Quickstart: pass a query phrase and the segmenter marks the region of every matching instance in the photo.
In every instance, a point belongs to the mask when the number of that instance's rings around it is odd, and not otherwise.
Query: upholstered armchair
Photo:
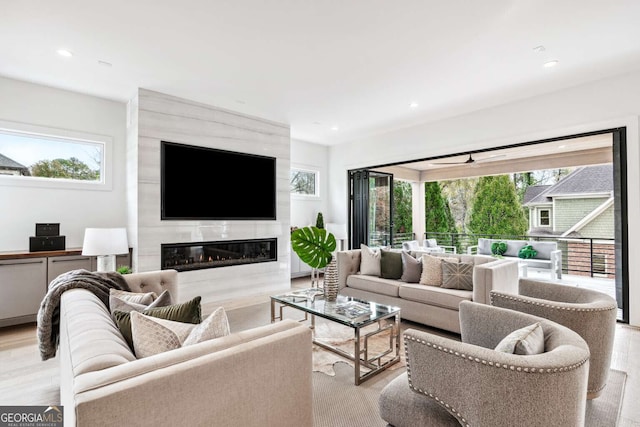
[[[588,346],[578,334],[554,322],[520,312],[467,301],[460,303],[461,341],[414,329],[408,329],[403,333],[408,371],[395,379],[382,390],[379,400],[380,415],[386,422],[395,427],[432,426],[489,426],[493,427],[530,426],[579,426],[584,425],[589,357]],[[542,353],[524,356],[495,350],[496,346],[514,331],[538,323],[542,326],[544,349]]]
[[[555,283],[549,281],[520,278],[519,283],[519,290],[518,295],[509,294],[496,291],[492,291],[490,296],[492,305],[499,307],[507,308],[542,317],[559,323],[577,332],[589,345],[591,355],[587,399],[597,398],[605,388],[610,368],[614,341],[617,312],[617,303],[612,297],[597,291]]]

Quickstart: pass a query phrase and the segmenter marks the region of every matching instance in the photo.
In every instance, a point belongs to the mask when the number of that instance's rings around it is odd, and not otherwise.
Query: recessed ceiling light
[[[416,102],[411,102],[410,104],[410,108],[416,108],[420,105]]]
[[[339,127],[337,126],[333,126],[332,125],[331,130],[336,131],[340,130],[339,129]]]
[[[553,67],[557,65],[559,61],[557,60],[552,60],[543,64],[544,67],[547,68]]]
[[[533,51],[537,53],[542,52],[544,52],[546,50],[544,46],[542,45],[540,45],[533,48]]]
[[[74,54],[70,51],[65,49],[61,49],[57,50],[57,53],[62,56],[67,57],[72,57],[73,55]]]

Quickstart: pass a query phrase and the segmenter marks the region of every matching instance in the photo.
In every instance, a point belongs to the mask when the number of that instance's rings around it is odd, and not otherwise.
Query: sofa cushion
[[[526,243],[528,242],[521,240],[506,240],[507,245],[507,249],[505,253],[503,255],[506,257],[518,257],[519,252],[521,248],[528,244]]]
[[[452,289],[473,290],[473,269],[474,265],[470,263],[450,262],[443,258],[442,265],[442,288]]]
[[[544,353],[544,333],[541,325],[538,321],[537,323],[524,327],[512,332],[500,341],[494,350],[506,353],[521,355],[534,355]]]
[[[407,284],[403,283],[399,289],[399,296],[404,299],[441,307],[458,311],[458,307],[461,301],[466,300],[471,301],[473,292],[465,290],[449,289],[432,286],[425,286],[418,284]]]
[[[417,259],[408,252],[404,251],[401,254],[402,267],[403,271],[400,280],[404,282],[413,283],[419,283],[422,272],[422,259],[421,257]]]
[[[395,251],[388,249],[381,249],[380,268],[380,275],[382,278],[393,279],[400,279],[402,275],[403,270],[403,266],[402,261],[401,252]]]
[[[196,325],[156,318],[136,312],[131,312],[131,320],[132,336],[135,353],[138,358],[148,357],[160,353],[178,348],[229,335],[229,325],[224,307],[219,307],[201,323]]]
[[[380,277],[380,267],[381,251],[379,250],[373,249],[368,246],[364,244],[361,244],[361,259],[360,270],[362,274],[375,276]]]
[[[534,259],[540,259],[549,260],[551,257],[551,252],[557,250],[557,242],[547,242],[533,241],[529,241],[528,244],[532,246],[537,253],[534,257]]]
[[[442,286],[442,265],[441,267],[442,260],[446,260],[450,262],[458,262],[458,257],[449,257],[445,258],[426,254],[422,256],[422,274],[419,283],[423,285],[434,286]]]
[[[176,304],[164,307],[160,307],[142,310],[142,314],[164,319],[187,323],[199,324],[202,320],[201,315],[201,297],[197,296],[191,300],[184,303]],[[133,351],[133,342],[131,332],[131,321],[130,312],[115,311],[112,315],[115,322],[128,345]]]
[[[146,309],[167,306],[172,304],[172,297],[168,290],[165,290],[149,305],[132,302],[128,301],[113,294],[110,294],[109,299],[109,307],[111,314],[115,311],[126,311],[124,312],[136,311],[140,312]]]
[[[478,244],[477,253],[483,255],[492,255],[491,246],[493,242],[491,239],[487,239],[481,238],[478,240]]]
[[[398,289],[403,282],[399,281],[400,280],[386,279],[369,275],[356,274],[348,277],[346,283],[348,287],[361,290],[394,297],[398,297]]]

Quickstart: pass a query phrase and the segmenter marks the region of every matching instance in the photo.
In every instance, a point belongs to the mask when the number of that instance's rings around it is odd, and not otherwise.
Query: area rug
[[[405,370],[387,370],[356,387],[353,383],[353,368],[345,362],[337,362],[334,366],[335,376],[329,376],[319,372],[313,372],[314,402],[314,427],[334,427],[338,426],[349,427],[384,427],[388,424],[379,417],[378,398],[384,386],[401,374]],[[615,427],[619,416],[626,374],[620,371],[611,370],[607,387],[599,398],[589,401],[587,405],[585,427]]]

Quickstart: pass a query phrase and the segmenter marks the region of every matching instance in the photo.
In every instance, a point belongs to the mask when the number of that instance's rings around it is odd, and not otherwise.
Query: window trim
[[[314,186],[315,190],[315,194],[308,194],[296,193],[290,190],[290,196],[294,198],[305,199],[320,199],[320,172],[319,170],[306,167],[297,167],[293,166],[290,168],[289,179],[289,183],[291,183],[291,175],[293,171],[299,171],[306,172],[314,174],[315,185]]]
[[[43,137],[62,140],[95,143],[103,145],[102,156],[101,181],[93,181],[71,180],[57,178],[29,177],[10,175],[0,175],[0,186],[27,187],[38,187],[52,189],[66,189],[110,191],[113,187],[112,177],[113,139],[109,136],[68,129],[50,127],[0,120],[0,132],[11,133],[24,136]]]
[[[542,209],[538,209],[538,216],[537,214],[538,220],[538,226],[541,227],[551,227],[551,209],[547,208],[540,208]],[[549,223],[547,224],[542,224],[542,218],[541,214],[545,211],[549,213],[548,214],[547,219]]]

